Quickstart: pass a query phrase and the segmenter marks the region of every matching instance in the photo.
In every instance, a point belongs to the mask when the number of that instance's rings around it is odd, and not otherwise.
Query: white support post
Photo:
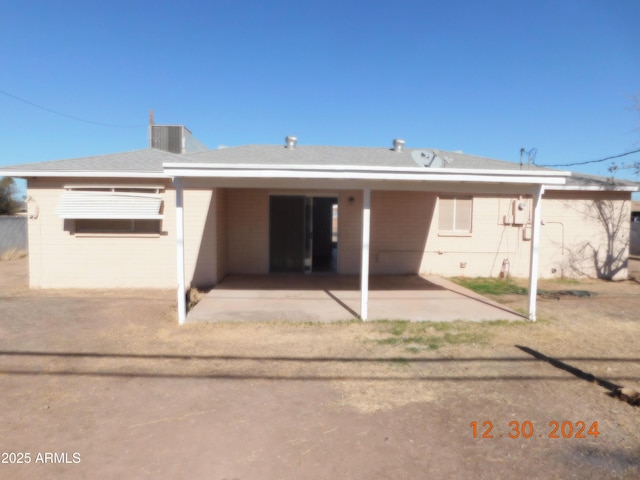
[[[174,177],[173,182],[176,194],[176,239],[177,273],[178,288],[177,292],[178,314],[178,318],[179,324],[184,324],[186,319],[186,292],[185,277],[184,254],[184,223],[183,200],[183,188],[181,179]]]
[[[533,203],[533,213],[531,237],[529,292],[529,319],[536,322],[536,305],[539,270],[539,250],[540,236],[542,195],[544,191],[544,186],[540,185],[535,190],[532,197]]]
[[[370,188],[363,189],[362,243],[361,274],[361,300],[360,317],[362,321],[366,321],[368,316],[368,295],[369,273],[369,254],[370,232]]]

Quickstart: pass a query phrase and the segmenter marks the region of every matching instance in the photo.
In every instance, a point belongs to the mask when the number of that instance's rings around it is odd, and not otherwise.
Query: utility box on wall
[[[522,199],[512,201],[512,214],[514,219],[513,223],[517,225],[521,225],[526,224],[529,220],[529,205],[527,201]]]
[[[518,226],[526,224],[530,221],[529,202],[524,199],[513,199],[509,201],[507,213],[501,219],[503,224]]]

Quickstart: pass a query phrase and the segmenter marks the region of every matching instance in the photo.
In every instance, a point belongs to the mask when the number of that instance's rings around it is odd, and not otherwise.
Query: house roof
[[[294,166],[379,167],[405,169],[425,168],[417,159],[421,153],[438,155],[445,169],[479,171],[495,170],[549,173],[557,170],[530,165],[521,166],[518,162],[499,160],[458,152],[452,152],[434,149],[403,149],[400,153],[390,148],[376,147],[311,146],[299,145],[292,149],[279,145],[246,145],[185,154],[175,154],[151,148],[119,153],[19,165],[0,168],[0,174],[18,176],[79,176],[147,177],[160,178],[168,176],[163,164],[206,165]],[[563,188],[569,189],[624,190],[637,190],[640,183],[583,174],[573,172]]]
[[[64,176],[68,174],[81,173],[88,177],[92,173],[112,173],[116,176],[132,176],[139,175],[163,177],[163,163],[179,161],[181,156],[160,150],[148,148],[144,149],[120,153],[34,163],[4,167],[0,168],[0,172],[9,176],[14,172],[16,176],[37,176],[41,174],[48,176]]]
[[[191,163],[232,164],[274,165],[333,165],[375,167],[387,167],[410,168],[419,166],[411,157],[412,150],[405,150],[401,152],[396,152],[391,149],[376,147],[347,147],[325,146],[297,146],[294,150],[278,145],[247,145],[243,146],[224,148],[191,154],[182,156],[180,162]]]
[[[237,164],[268,165],[342,165],[347,166],[412,168],[424,166],[414,160],[414,153],[432,152],[444,159],[450,161],[446,166],[452,168],[486,170],[521,170],[518,163],[496,160],[468,154],[432,149],[407,149],[397,152],[390,148],[376,147],[314,146],[296,146],[295,150],[278,145],[245,145],[247,146],[231,147],[183,155],[178,162],[185,163]],[[551,170],[533,166],[530,170]]]
[[[414,152],[432,152],[447,161],[446,168],[471,170],[501,170],[551,172],[555,169],[533,165],[522,165],[518,162],[500,160],[454,151],[447,151],[435,149],[405,149],[401,152],[397,152],[390,148],[370,147],[299,146],[294,149],[289,149],[281,145],[247,145],[206,151],[182,156],[179,163],[243,164],[262,165],[338,165],[412,168],[420,165],[414,159]],[[605,190],[626,189],[639,189],[640,183],[631,181],[571,172],[571,176],[567,178],[566,187],[579,189],[588,188]]]
[[[573,187],[583,189],[606,190],[625,190],[636,191],[640,189],[640,183],[627,180],[610,177],[597,176],[573,172],[572,175],[567,180],[567,188]]]

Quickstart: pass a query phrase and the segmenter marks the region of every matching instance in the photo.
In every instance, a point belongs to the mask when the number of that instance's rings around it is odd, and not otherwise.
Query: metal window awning
[[[55,212],[58,216],[64,219],[162,219],[162,195],[154,193],[120,192],[114,191],[65,190],[61,197]]]

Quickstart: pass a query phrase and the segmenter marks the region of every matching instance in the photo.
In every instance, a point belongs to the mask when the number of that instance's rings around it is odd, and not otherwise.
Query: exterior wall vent
[[[397,152],[402,152],[405,144],[406,143],[405,140],[401,139],[394,139],[393,142],[393,150]]]
[[[291,149],[295,149],[297,144],[297,137],[293,136],[287,136],[285,139],[286,144],[286,148]]]

